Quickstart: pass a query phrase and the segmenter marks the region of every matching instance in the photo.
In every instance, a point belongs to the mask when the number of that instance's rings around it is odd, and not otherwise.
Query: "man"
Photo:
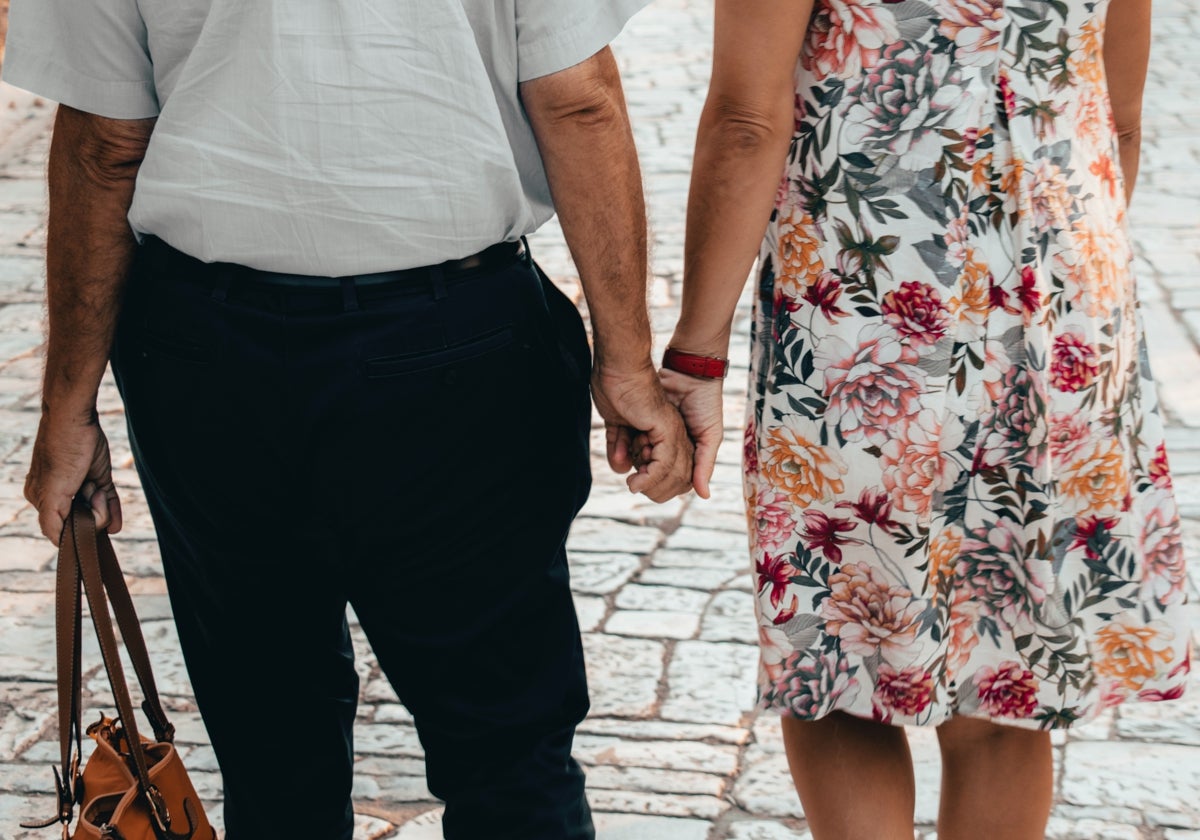
[[[635,490],[662,501],[688,489],[692,456],[685,430],[654,377],[645,300],[646,236],[640,177],[609,41],[645,0],[255,0],[17,0],[4,70],[8,81],[60,101],[49,165],[48,295],[49,331],[42,417],[26,489],[46,536],[57,542],[71,500],[81,488],[101,524],[118,531],[122,518],[94,402],[109,353],[127,409],[132,446],[158,532],[168,586],[188,668],[223,773],[227,840],[351,837],[351,727],[358,692],[344,609],[351,603],[392,685],[412,712],[426,751],[429,788],[446,802],[445,835],[451,838],[582,838],[594,835],[570,741],[587,705],[581,647],[567,580],[564,534],[588,494],[589,352],[578,312],[538,273],[521,241],[557,209],[588,300],[594,331],[593,397],[607,427],[609,462]]]

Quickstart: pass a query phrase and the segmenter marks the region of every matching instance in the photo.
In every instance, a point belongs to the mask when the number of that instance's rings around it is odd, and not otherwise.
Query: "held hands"
[[[24,492],[25,497],[38,510],[40,530],[57,547],[75,495],[82,494],[91,505],[98,527],[112,533],[118,532],[122,524],[121,506],[113,480],[108,443],[95,417],[53,419],[44,411],[40,422]]]
[[[709,498],[711,494],[710,481],[715,468],[717,452],[724,435],[722,379],[704,379],[684,374],[672,370],[662,369],[659,375],[668,399],[676,406],[685,424],[690,438],[695,447],[692,485],[700,497]]]
[[[592,393],[597,410],[605,422],[608,463],[616,473],[622,474],[635,469],[627,481],[630,491],[642,493],[655,502],[665,502],[690,490],[693,467],[693,447],[679,412],[668,400],[652,366],[632,371],[613,371],[598,363],[592,377]]]

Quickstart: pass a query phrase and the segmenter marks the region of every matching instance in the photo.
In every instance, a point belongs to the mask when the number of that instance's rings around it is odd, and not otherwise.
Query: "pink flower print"
[[[1085,453],[1091,447],[1093,431],[1089,420],[1086,415],[1076,412],[1052,414],[1049,419],[1049,448],[1054,466],[1058,469],[1063,469]]]
[[[1016,97],[1011,85],[1011,81],[1005,70],[1001,69],[998,75],[998,86],[1002,95],[1005,114],[1007,118],[1011,120],[1016,115]]]
[[[942,18],[939,28],[939,33],[955,43],[955,60],[963,65],[983,67],[991,65],[994,61],[1006,20],[1003,1],[999,0],[951,0],[937,4],[937,8]]]
[[[871,656],[878,652],[887,660],[898,659],[902,661],[911,656],[912,649],[927,603],[903,586],[889,584],[880,571],[865,563],[847,563],[828,578],[830,593],[821,603],[820,614],[826,621],[826,632],[840,638],[842,651],[862,656]]]
[[[991,716],[1003,718],[1023,718],[1031,716],[1036,710],[1038,705],[1037,697],[1038,683],[1033,673],[1016,661],[1004,661],[995,669],[983,666],[977,674],[978,697],[982,708]]]
[[[764,696],[764,701],[779,700],[790,713],[801,719],[813,719],[823,716],[830,711],[853,701],[859,690],[859,684],[852,673],[847,658],[824,655],[814,658],[806,651],[793,653],[782,665],[782,675]]]
[[[892,431],[893,437],[882,447],[883,481],[896,507],[901,510],[922,514],[929,511],[934,491],[948,489],[957,477],[962,468],[951,458],[943,456],[943,451],[952,451],[962,443],[963,431],[961,426],[951,418],[951,425],[944,429],[941,421],[932,409],[925,409]]]
[[[844,79],[850,79],[861,75],[862,71],[875,65],[884,46],[899,40],[899,33],[895,19],[891,12],[880,7],[842,0],[821,0],[814,10],[809,26],[807,41],[802,56],[803,66],[813,74],[817,82],[831,75]]]
[[[884,439],[888,429],[901,419],[919,411],[925,375],[915,363],[917,358],[889,328],[880,325],[862,330],[859,346],[854,349],[837,337],[827,336],[816,353],[816,364],[823,370],[827,397],[826,420],[838,425],[847,439],[867,437]]]
[[[787,497],[770,488],[759,493],[752,512],[756,528],[755,532],[758,548],[770,551],[779,551],[791,538],[795,530],[796,523],[792,516],[792,507]]]
[[[897,290],[890,291],[882,298],[883,319],[914,346],[932,346],[945,337],[950,321],[950,314],[945,307],[937,290],[926,284],[915,281],[904,281]]]
[[[1045,582],[1038,577],[1043,574],[1042,561],[1025,556],[1026,537],[1021,526],[1008,519],[999,519],[991,526],[978,529],[963,542],[957,568],[959,586],[975,600],[983,613],[990,616],[1004,629],[1017,626],[1045,601]]]
[[[1089,516],[1077,521],[1076,526],[1075,536],[1069,550],[1073,551],[1082,548],[1089,559],[1096,560],[1100,558],[1104,550],[1111,541],[1112,532],[1119,525],[1119,520],[1114,517]]]
[[[1165,443],[1160,441],[1157,446],[1154,457],[1149,468],[1150,477],[1157,487],[1168,489],[1172,488],[1172,483]]]
[[[840,534],[852,532],[856,525],[847,518],[831,518],[821,511],[809,510],[804,512],[804,526],[802,532],[807,548],[811,550],[819,549],[827,560],[835,564],[842,563],[842,554],[840,546],[847,544],[851,541],[844,538]]]
[[[1144,559],[1142,574],[1143,591],[1162,607],[1183,601],[1186,578],[1185,561],[1181,530],[1173,499],[1167,492],[1158,489],[1158,503],[1144,520],[1139,537],[1139,543]]]
[[[875,718],[883,722],[890,722],[896,713],[908,717],[913,717],[924,711],[931,702],[934,685],[934,679],[930,672],[920,667],[912,666],[898,670],[883,662],[878,668],[873,702]]]
[[[1024,367],[1013,367],[1005,374],[1003,380],[1004,392],[991,411],[982,421],[982,441],[975,458],[975,468],[994,467],[1019,461],[1034,469],[1043,464],[1046,450],[1046,428],[1043,421],[1045,396],[1040,389],[1040,380],[1030,376]]]
[[[1051,382],[1058,390],[1066,392],[1077,392],[1091,385],[1099,371],[1098,356],[1096,349],[1088,343],[1082,332],[1075,330],[1066,330],[1055,339],[1052,361],[1050,367]]]
[[[770,589],[769,601],[772,607],[778,608],[786,592],[793,570],[791,565],[783,555],[775,556],[764,552],[762,560],[758,561],[756,565],[756,570],[758,577],[758,590],[760,594]]]
[[[946,665],[947,679],[953,678],[965,668],[972,652],[978,646],[980,638],[977,626],[980,616],[979,604],[967,588],[961,588],[955,591],[949,614],[949,622],[946,630],[947,652]]]

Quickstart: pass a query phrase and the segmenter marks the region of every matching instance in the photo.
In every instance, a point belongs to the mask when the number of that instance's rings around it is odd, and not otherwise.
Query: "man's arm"
[[[662,502],[690,489],[691,447],[678,412],[668,402],[656,376],[651,354],[652,341],[647,308],[647,227],[640,172],[618,71],[610,49],[606,48],[588,60],[560,72],[522,83],[521,92],[547,171],[556,210],[581,279],[592,322],[595,359],[593,394],[597,408],[606,422],[609,464],[618,472],[627,472],[637,461],[638,471],[629,480],[630,489]],[[649,448],[631,451],[643,432]]]
[[[1107,12],[1103,56],[1110,97],[1119,141],[1119,164],[1122,170],[1127,200],[1131,199],[1137,175],[1140,157],[1142,101],[1151,45],[1151,0],[1112,0]]]
[[[41,531],[57,545],[74,496],[82,490],[92,505],[99,525],[115,533],[122,526],[120,505],[112,479],[108,446],[97,419],[96,398],[110,353],[123,289],[137,244],[126,219],[137,175],[155,120],[112,120],[60,105],[56,118],[49,160],[49,216],[47,246],[48,333],[41,417],[24,495],[38,509]]]

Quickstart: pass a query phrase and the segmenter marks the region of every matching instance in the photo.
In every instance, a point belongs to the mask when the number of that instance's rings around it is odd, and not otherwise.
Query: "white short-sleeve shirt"
[[[3,73],[5,81],[83,111],[120,119],[158,118],[139,176],[129,219],[137,234],[153,234],[196,258],[301,274],[341,276],[431,264],[465,256],[531,232],[554,214],[545,175],[517,84],[575,65],[601,50],[648,0],[27,0],[13,0]]]

